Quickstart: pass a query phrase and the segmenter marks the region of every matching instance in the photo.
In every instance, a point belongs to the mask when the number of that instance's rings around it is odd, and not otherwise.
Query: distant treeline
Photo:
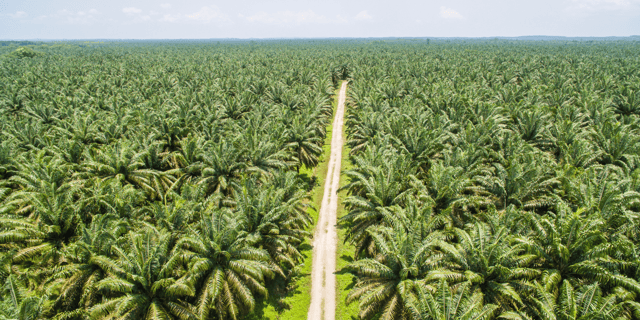
[[[20,46],[35,45],[40,45],[44,43],[40,41],[37,42],[31,41],[0,41],[0,46],[5,46],[16,45]]]

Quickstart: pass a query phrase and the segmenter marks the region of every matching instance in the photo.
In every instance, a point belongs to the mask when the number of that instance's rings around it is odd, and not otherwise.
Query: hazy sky
[[[320,37],[445,37],[458,36],[469,37],[537,35],[586,36],[617,36],[640,35],[640,0],[458,0],[454,1],[408,0],[383,1],[379,0],[324,0],[320,1],[300,0],[236,0],[226,1],[184,0],[180,1],[166,0],[153,1],[143,0],[74,1],[58,0],[0,0],[0,39],[84,39],[95,38],[130,39],[227,38]]]

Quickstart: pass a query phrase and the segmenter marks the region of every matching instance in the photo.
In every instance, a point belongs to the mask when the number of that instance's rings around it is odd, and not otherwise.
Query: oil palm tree
[[[181,187],[185,182],[190,183],[194,182],[202,176],[202,171],[204,167],[203,159],[204,157],[203,153],[205,142],[201,139],[197,139],[191,136],[189,136],[181,141],[179,150],[172,153],[164,160],[169,163],[172,169],[166,171],[165,174],[177,177],[167,192],[174,191],[179,192]]]
[[[156,178],[159,174],[157,171],[144,168],[144,162],[140,159],[143,153],[135,151],[132,145],[125,143],[120,143],[115,145],[110,146],[97,150],[95,154],[88,154],[84,172],[78,175],[87,180],[93,179],[106,180],[115,179],[127,184],[131,184],[144,190],[151,198],[162,197],[164,194],[163,185],[158,183]]]
[[[433,163],[426,176],[425,194],[429,196],[434,202],[434,209],[437,214],[445,214],[448,216],[449,224],[461,227],[475,219],[470,215],[471,207],[479,207],[484,204],[490,203],[491,199],[487,196],[488,194],[482,186],[475,182],[481,179],[490,177],[489,171],[481,167],[474,169],[469,168],[465,169],[451,164],[445,164],[441,160]]]
[[[79,213],[77,205],[73,202],[74,188],[66,184],[58,187],[53,183],[42,180],[36,180],[41,183],[37,191],[27,188],[23,192],[15,193],[15,197],[8,202],[10,214],[5,214],[0,220],[1,229],[0,236],[0,243],[17,245],[21,249],[16,252],[13,258],[14,262],[32,261],[40,264],[44,267],[58,264],[65,260],[63,252],[67,245],[74,241],[77,234],[77,227],[83,220]],[[23,217],[23,211],[29,213],[28,217]],[[19,177],[19,181],[28,181]]]
[[[202,185],[207,191],[207,195],[216,192],[221,192],[227,194],[230,192],[231,182],[239,177],[242,172],[246,169],[247,164],[241,160],[241,151],[232,144],[226,141],[223,141],[209,149],[205,151],[203,159],[204,164],[201,177],[197,183]]]
[[[577,291],[573,286],[569,280],[564,280],[559,287],[554,288],[550,291],[543,285],[537,282],[534,288],[534,293],[528,297],[530,303],[526,311],[514,312],[508,312],[502,315],[503,318],[510,319],[550,319],[567,320],[590,319],[634,319],[634,315],[639,311],[640,304],[632,300],[625,300],[623,296],[620,296],[614,293],[608,295],[604,295],[598,283],[582,286]]]
[[[491,304],[485,304],[482,292],[471,290],[472,285],[470,282],[466,282],[456,287],[451,287],[444,279],[431,289],[424,286],[416,286],[416,298],[412,303],[413,319],[436,320],[476,320],[493,319],[497,312],[498,306]]]
[[[628,86],[624,86],[614,98],[613,101],[613,107],[615,108],[615,112],[624,116],[635,115],[640,114],[640,91],[634,90]]]
[[[531,234],[514,238],[514,243],[520,248],[524,248],[527,253],[536,257],[532,263],[539,270],[550,270],[558,273],[562,280],[567,279],[575,283],[591,283],[596,281],[609,286],[619,286],[634,292],[640,292],[640,284],[635,280],[626,276],[622,271],[631,266],[625,257],[633,256],[634,245],[628,240],[619,237],[617,241],[607,241],[607,236],[603,229],[604,223],[598,214],[584,215],[584,209],[573,211],[565,205],[559,204],[558,212],[541,216],[531,213],[524,214],[530,226]]]
[[[350,177],[350,183],[343,187],[353,193],[344,200],[345,205],[349,211],[346,215],[340,218],[340,224],[348,226],[346,240],[353,242],[356,246],[357,255],[366,255],[370,248],[372,238],[367,231],[368,227],[380,225],[392,226],[395,219],[394,212],[398,210],[404,196],[412,191],[405,179],[405,174],[411,175],[413,172],[405,158],[398,154],[390,151],[379,157],[375,151],[370,150],[363,158],[355,157],[354,159],[359,166],[352,170],[345,171],[346,175]]]
[[[507,227],[502,225],[486,224],[482,222],[476,222],[464,230],[460,229],[454,231],[457,242],[449,243],[440,239],[436,239],[429,245],[434,256],[432,266],[425,279],[430,282],[446,280],[453,285],[460,283],[469,282],[473,284],[472,290],[480,289],[484,295],[484,301],[497,305],[501,311],[522,307],[522,299],[518,289],[528,280],[535,278],[540,272],[529,265],[535,256],[526,254],[525,249],[522,245],[509,245],[509,231]]]
[[[242,157],[246,164],[245,171],[259,174],[263,176],[271,176],[275,170],[280,170],[285,169],[290,165],[285,161],[287,158],[287,153],[285,147],[270,135],[253,132],[242,136],[238,143],[241,147]]]
[[[47,282],[48,288],[59,292],[52,307],[55,311],[58,318],[71,317],[84,314],[87,309],[100,302],[101,295],[96,285],[108,275],[95,260],[101,256],[110,256],[112,247],[118,244],[118,238],[129,232],[130,226],[124,221],[118,221],[115,214],[105,214],[95,217],[89,227],[84,226],[80,227],[78,240],[66,248],[65,253],[67,263],[57,268],[55,273],[51,275]]]
[[[114,318],[149,319],[153,318],[164,319],[198,319],[191,306],[185,299],[195,296],[195,291],[184,276],[186,272],[183,255],[173,249],[173,242],[168,234],[149,228],[140,233],[133,232],[126,235],[126,243],[112,247],[113,256],[98,256],[91,258],[108,276],[94,284],[95,288],[104,298],[98,303],[87,309],[91,318]]]
[[[302,256],[297,247],[311,234],[305,229],[311,222],[311,218],[302,208],[302,202],[306,197],[302,192],[288,193],[286,189],[278,189],[268,186],[260,186],[256,180],[250,179],[245,179],[240,183],[235,185],[233,193],[233,207],[234,214],[244,225],[243,230],[248,233],[246,239],[253,245],[264,249],[269,253],[274,270],[284,277],[284,271],[293,269]]]
[[[546,155],[535,151],[530,152],[526,152],[514,150],[516,154],[506,157],[500,162],[493,163],[493,175],[488,177],[482,177],[478,180],[483,187],[500,199],[496,206],[505,208],[512,204],[529,209],[550,205],[554,202],[551,194],[554,188],[559,182],[550,169],[553,166]]]
[[[605,220],[605,233],[613,235],[625,235],[631,239],[636,239],[638,235],[637,227],[640,217],[634,209],[640,198],[639,190],[634,187],[633,176],[628,176],[622,168],[612,165],[603,166],[596,166],[583,170],[566,170],[560,179],[562,183],[562,193],[567,204],[575,208],[582,208],[587,215],[594,214]]]
[[[207,319],[213,316],[223,319],[237,319],[243,314],[253,309],[255,305],[255,294],[265,295],[269,294],[263,282],[274,275],[273,270],[269,263],[269,254],[264,250],[250,246],[245,237],[246,233],[241,222],[222,210],[214,209],[203,213],[195,230],[178,241],[177,246],[186,250],[185,257],[189,262],[187,278],[190,285],[195,287],[195,311],[200,319]]]
[[[347,115],[346,125],[346,129],[349,134],[349,138],[347,142],[351,150],[349,154],[354,155],[365,150],[367,146],[371,143],[376,136],[383,133],[386,128],[384,128],[384,123],[382,120],[382,114],[374,113],[361,118],[356,115],[350,114]]]
[[[16,190],[8,197],[3,205],[5,213],[15,214],[37,218],[39,211],[35,210],[38,208],[47,211],[47,199],[61,197],[70,202],[71,198],[77,190],[77,184],[72,183],[69,178],[72,173],[70,166],[61,158],[49,155],[44,150],[33,154],[29,154],[15,160],[16,165],[15,169],[15,173],[8,182],[14,185]],[[37,207],[33,204],[37,202],[43,205]]]
[[[34,292],[30,292],[26,284],[14,275],[10,275],[6,280],[2,287],[2,294],[8,298],[0,302],[0,320],[34,320],[47,319],[46,315],[48,304],[48,295],[37,296]]]
[[[426,261],[428,257],[428,251],[423,236],[418,228],[390,227],[375,227],[367,230],[372,239],[376,249],[376,255],[371,258],[361,259],[349,264],[345,269],[356,275],[358,281],[346,298],[347,305],[359,299],[359,318],[364,319],[411,319],[417,312],[416,305],[420,291],[419,287],[423,285],[422,279],[427,275]]]
[[[637,150],[640,140],[636,133],[636,129],[630,127],[620,122],[607,121],[595,125],[591,134],[591,139],[601,152],[600,164],[613,164],[623,168],[634,167],[638,159],[637,154]]]
[[[313,118],[309,118],[305,121],[299,118],[294,118],[289,124],[285,133],[286,139],[286,146],[292,150],[296,158],[298,171],[302,165],[308,168],[314,168],[319,162],[319,158],[323,151],[321,147],[322,141],[314,129],[316,126],[317,121]]]

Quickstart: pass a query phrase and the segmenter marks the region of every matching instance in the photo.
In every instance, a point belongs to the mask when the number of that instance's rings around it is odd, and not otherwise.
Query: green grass
[[[352,244],[344,242],[346,230],[338,227],[337,261],[336,266],[337,273],[336,276],[336,319],[358,319],[358,303],[353,303],[347,306],[345,302],[346,297],[355,283],[353,274],[342,271],[344,267],[354,260],[355,247]],[[350,149],[346,143],[343,146],[341,167],[340,188],[348,183],[347,177],[343,172],[352,168],[349,156]],[[339,202],[337,214],[339,218],[347,213],[344,207],[343,201],[347,196],[347,191],[343,190],[338,193]],[[346,142],[346,126],[343,126],[343,140]]]
[[[295,274],[287,285],[283,280],[268,285],[270,296],[267,300],[262,298],[256,301],[256,307],[253,313],[249,314],[245,319],[252,320],[263,320],[306,319],[310,301],[312,256],[313,257],[312,247],[310,243],[311,239],[307,239],[301,246],[300,251],[304,258],[296,269]],[[308,229],[313,235],[318,219],[318,212],[322,201],[330,153],[333,128],[333,119],[327,128],[327,132],[319,165],[312,169],[303,166],[300,170],[300,174],[305,181],[315,181],[313,188],[310,192],[310,202],[312,206],[308,210],[315,223]],[[333,105],[335,115],[339,90],[335,90]],[[342,167],[345,164],[343,155]]]

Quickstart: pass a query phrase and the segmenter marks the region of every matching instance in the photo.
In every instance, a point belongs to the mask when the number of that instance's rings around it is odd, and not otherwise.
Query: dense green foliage
[[[0,282],[2,286],[0,318],[7,319],[229,319],[242,317],[253,309],[258,298],[269,295],[268,287],[276,281],[287,282],[300,258],[299,246],[310,234],[306,228],[313,222],[307,211],[307,193],[313,182],[297,170],[317,165],[332,112],[331,99],[337,66],[326,52],[286,45],[217,44],[122,44],[83,47],[71,45],[40,46],[32,56],[31,49],[18,49],[19,56],[0,61]]]
[[[346,212],[340,222],[357,253],[345,271],[356,275],[346,303],[358,303],[362,319],[640,319],[640,119],[640,46],[637,42],[397,41],[352,41],[192,42],[50,43],[0,47],[0,319],[229,319],[245,317],[277,284],[288,283],[301,259],[300,249],[313,222],[307,211],[308,193],[314,183],[301,169],[317,166],[332,113],[330,99],[342,79],[350,79],[346,126],[352,166],[348,172]]]
[[[436,44],[426,45],[379,45],[373,50],[363,50],[353,62],[347,125],[353,169],[346,172],[349,178],[346,215],[340,220],[349,240],[357,247],[356,260],[346,268],[357,276],[346,303],[358,302],[362,319],[638,319],[640,315],[640,156],[640,46],[636,43],[518,43]]]

